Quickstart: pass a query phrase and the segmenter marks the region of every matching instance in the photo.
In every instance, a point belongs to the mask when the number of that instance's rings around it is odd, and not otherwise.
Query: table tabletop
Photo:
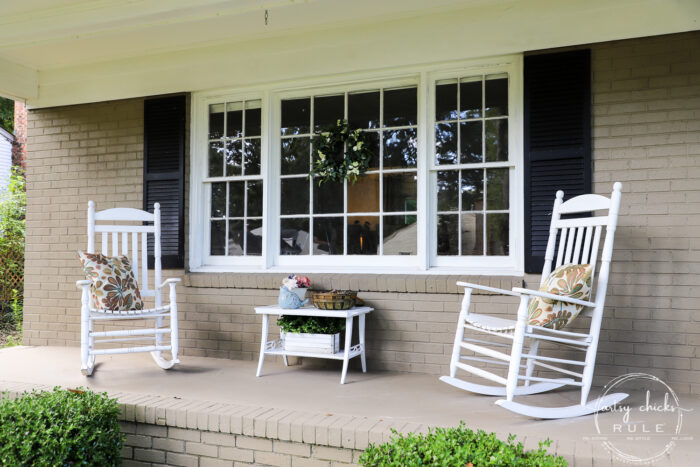
[[[269,306],[255,307],[256,314],[271,315],[304,316],[326,317],[345,318],[349,318],[369,313],[375,309],[365,306],[354,307],[347,310],[324,310],[311,306],[306,306],[294,309],[288,309],[282,308],[278,305],[267,305]]]

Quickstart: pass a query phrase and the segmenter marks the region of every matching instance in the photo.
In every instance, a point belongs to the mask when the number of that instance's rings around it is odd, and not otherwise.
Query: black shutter
[[[590,49],[567,52],[527,56],[524,60],[524,106],[525,252],[525,272],[537,273],[542,271],[555,193],[560,189],[565,192],[565,200],[591,191],[591,92]]]
[[[163,268],[184,268],[184,166],[186,107],[186,96],[180,95],[144,100],[144,209],[152,213],[155,202],[161,203],[161,259]],[[152,242],[149,242],[149,268],[154,264]]]

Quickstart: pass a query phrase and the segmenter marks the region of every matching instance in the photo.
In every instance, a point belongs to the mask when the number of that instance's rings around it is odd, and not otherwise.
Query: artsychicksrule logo
[[[612,453],[617,460],[630,464],[645,465],[655,465],[680,443],[693,441],[693,437],[683,433],[683,419],[691,410],[683,408],[677,395],[670,386],[656,376],[644,373],[631,373],[616,378],[606,385],[603,391],[603,396],[615,393],[626,393],[630,396],[611,407],[601,407],[594,417],[597,434],[593,439],[602,442],[603,446]]]

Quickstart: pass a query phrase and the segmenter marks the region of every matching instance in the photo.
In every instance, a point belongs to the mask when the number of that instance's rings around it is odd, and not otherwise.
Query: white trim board
[[[233,86],[237,88],[276,81],[307,80],[311,77],[329,77],[347,76],[357,70],[384,70],[434,62],[443,62],[624,39],[697,30],[700,17],[700,2],[689,0],[666,2],[655,0],[601,0],[554,2],[547,0],[532,0],[517,2],[484,1],[464,3],[457,9],[432,11],[417,17],[386,17],[383,22],[372,23],[372,11],[367,11],[367,23],[325,24],[272,36],[256,35],[203,45],[193,42],[180,50],[149,50],[146,55],[125,57],[123,52],[100,56],[99,61],[86,60],[80,65],[45,67],[40,63],[32,65],[37,69],[41,94],[36,94],[37,88],[14,90],[17,95],[27,98],[29,107],[44,107],[110,100],[185,91],[199,91]],[[99,49],[104,54],[110,49]]]

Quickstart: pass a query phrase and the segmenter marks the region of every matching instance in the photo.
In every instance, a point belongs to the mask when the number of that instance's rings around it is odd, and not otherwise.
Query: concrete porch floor
[[[119,398],[133,400],[135,395],[151,395],[182,400],[203,401],[271,409],[289,409],[314,415],[343,415],[367,420],[360,425],[371,427],[373,419],[387,434],[390,427],[402,431],[424,431],[427,426],[457,426],[462,419],[470,428],[496,432],[504,438],[512,432],[530,448],[537,447],[537,442],[548,437],[554,440],[551,450],[564,457],[573,465],[617,465],[618,461],[595,439],[597,432],[593,416],[551,421],[530,419],[509,412],[493,404],[497,398],[474,395],[454,388],[429,375],[380,372],[363,373],[351,367],[346,385],[339,385],[340,366],[317,365],[306,359],[303,364],[285,367],[273,358],[266,361],[261,378],[255,378],[256,362],[193,357],[183,357],[180,365],[169,371],[159,370],[147,354],[133,354],[98,357],[94,375],[88,379],[80,374],[79,349],[62,347],[18,347],[0,350],[0,391],[31,387],[89,387],[97,391],[105,391]],[[681,395],[681,406],[694,411],[684,414],[682,434],[696,439],[678,442],[668,455],[653,465],[695,466],[700,455],[700,398]],[[526,401],[537,406],[573,405],[578,399],[577,391],[558,391],[547,395],[529,396]],[[612,420],[617,414],[600,415],[601,420]],[[599,394],[601,390],[592,390],[592,396]]]

